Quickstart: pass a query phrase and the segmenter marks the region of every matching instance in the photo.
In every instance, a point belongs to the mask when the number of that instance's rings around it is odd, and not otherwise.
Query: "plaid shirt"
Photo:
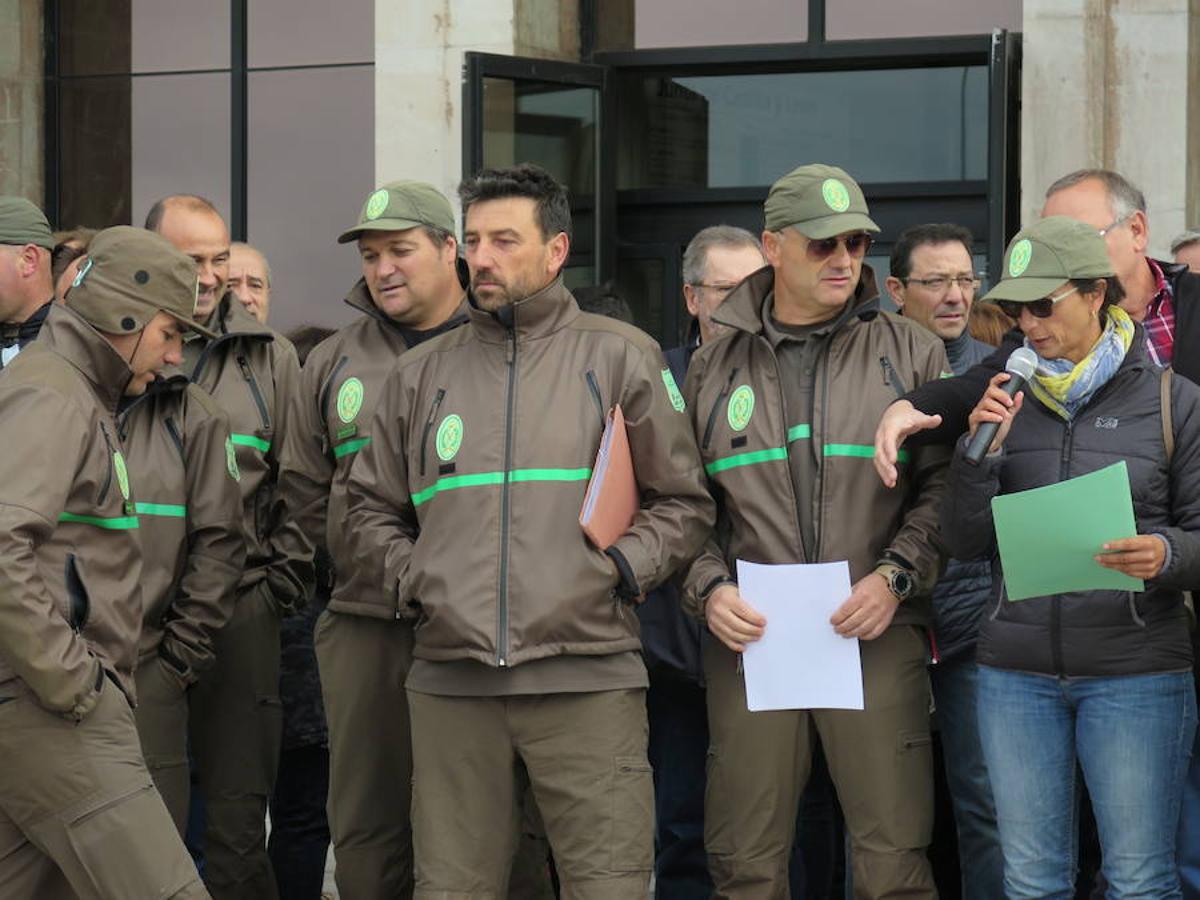
[[[1175,323],[1172,288],[1162,269],[1154,260],[1146,258],[1156,280],[1156,291],[1154,297],[1148,307],[1142,323],[1145,331],[1148,352],[1153,362],[1160,367],[1167,367],[1172,365]]]

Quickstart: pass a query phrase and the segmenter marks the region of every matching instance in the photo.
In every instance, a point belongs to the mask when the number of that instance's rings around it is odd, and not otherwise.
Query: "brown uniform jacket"
[[[73,310],[56,306],[50,313],[39,337],[0,374],[0,427],[5,435],[0,461],[0,698],[31,692],[44,707],[79,720],[96,705],[105,671],[114,677],[130,700],[135,696],[132,677],[141,622],[141,556],[130,484],[131,477],[123,458],[114,414],[132,372],[110,344]]]
[[[654,587],[700,548],[714,515],[682,402],[656,344],[642,332],[610,319],[582,313],[559,279],[540,292],[493,315],[470,305],[468,324],[405,353],[382,392],[371,425],[371,443],[361,450],[350,472],[348,536],[353,565],[377,575],[404,614],[417,617],[415,656],[430,660],[473,659],[497,667],[560,655],[602,655],[640,648],[637,620],[621,598]],[[643,504],[631,528],[606,555],[589,545],[577,521],[608,409],[621,403]]]
[[[704,601],[718,583],[733,580],[736,559],[769,564],[848,560],[852,582],[870,573],[877,563],[889,558],[911,566],[921,594],[927,594],[940,573],[944,557],[937,537],[939,509],[949,455],[942,447],[903,453],[899,484],[890,490],[883,486],[872,467],[874,433],[883,409],[913,387],[943,375],[949,368],[941,339],[897,315],[879,311],[873,279],[866,275],[833,330],[817,363],[812,408],[805,421],[788,420],[774,350],[763,332],[762,307],[773,289],[774,271],[768,266],[743,281],[714,314],[714,320],[733,329],[727,336],[705,343],[693,357],[684,388],[703,462],[720,509],[716,534],[685,576],[684,606],[702,618]],[[798,510],[787,458],[797,442],[814,454],[817,470],[813,511]],[[928,619],[928,598],[914,597],[897,611],[894,624],[922,624]],[[817,546],[805,557],[799,522],[800,515],[816,516]],[[754,397],[747,422],[745,397]]]
[[[445,324],[429,332],[414,332],[402,327],[376,309],[364,281],[358,280],[345,302],[365,315],[313,348],[302,370],[300,388],[293,396],[286,455],[289,465],[280,473],[279,488],[285,511],[283,528],[301,530],[306,541],[314,546],[324,542],[333,561],[336,578],[341,585],[328,605],[336,612],[390,619],[400,618],[394,592],[384,594],[380,580],[350,564],[346,554],[346,481],[356,453],[371,441],[367,428],[388,376],[395,367],[397,358],[413,345],[466,322],[465,303]]]
[[[123,405],[117,421],[130,467],[137,473],[138,496],[135,507],[141,526],[138,532],[144,556],[141,583],[144,603],[143,628],[139,646],[139,664],[160,655],[186,687],[213,663],[213,639],[232,613],[235,589],[243,571],[246,549],[238,468],[226,416],[206,393],[181,374],[156,381],[146,393]]]
[[[299,365],[295,350],[286,339],[258,321],[228,292],[218,305],[208,326],[219,335],[213,340],[194,338],[184,344],[184,366],[192,381],[207,391],[227,416],[240,472],[247,553],[239,590],[267,579],[273,600],[286,611],[302,603],[312,579],[312,550],[299,531],[278,530],[281,515],[276,486],[288,423],[289,399],[299,386]]]

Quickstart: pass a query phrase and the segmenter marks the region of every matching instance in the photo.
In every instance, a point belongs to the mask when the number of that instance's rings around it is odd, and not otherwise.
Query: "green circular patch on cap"
[[[236,482],[240,482],[240,470],[237,461],[235,447],[230,437],[226,437],[225,442],[225,448],[227,471],[231,478]]]
[[[340,419],[345,423],[350,423],[355,419],[361,409],[364,396],[364,389],[360,380],[354,377],[345,380],[339,389],[336,400],[336,408]]]
[[[1009,264],[1008,268],[1010,277],[1019,277],[1025,272],[1029,265],[1032,257],[1032,243],[1027,239],[1022,239],[1015,244],[1010,253]]]
[[[748,385],[741,385],[733,391],[729,399],[727,409],[727,420],[732,430],[740,432],[745,429],[749,423],[755,407],[755,396],[752,388]]]
[[[849,192],[843,183],[835,178],[828,178],[822,184],[822,196],[828,206],[835,212],[841,213],[846,211],[850,206],[851,200]]]
[[[365,218],[369,220],[373,220],[377,219],[384,214],[388,206],[389,200],[389,193],[387,189],[379,189],[370,196],[367,202],[365,210]]]
[[[446,461],[452,460],[458,452],[462,443],[464,428],[461,418],[457,414],[452,414],[443,419],[436,432],[435,441],[436,452],[441,460]]]
[[[113,466],[121,493],[124,500],[128,501],[130,498],[130,489],[129,478],[126,463],[120,451],[113,452]]]

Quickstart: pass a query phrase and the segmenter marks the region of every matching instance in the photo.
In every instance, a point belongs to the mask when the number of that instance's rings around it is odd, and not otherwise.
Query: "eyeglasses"
[[[697,282],[691,284],[695,288],[704,288],[723,296],[728,294],[736,287],[738,283],[711,283]]]
[[[823,239],[809,239],[806,250],[808,258],[812,261],[817,262],[828,258],[837,252],[839,245],[843,245],[850,256],[855,259],[862,259],[872,246],[873,238],[865,232],[856,232],[847,235]]]
[[[1054,306],[1064,299],[1079,291],[1079,287],[1075,287],[1057,296],[1043,298],[1029,302],[1022,302],[1010,300],[997,300],[996,304],[1003,312],[1015,321],[1019,321],[1023,310],[1028,310],[1035,318],[1048,318],[1053,312]]]
[[[1133,214],[1128,214],[1118,218],[1104,228],[1098,229],[1099,236],[1104,237],[1111,231],[1119,226],[1129,219]]]
[[[911,277],[902,279],[906,284],[915,284],[920,285],[935,293],[940,294],[946,293],[952,284],[957,284],[963,293],[972,293],[980,286],[980,279],[973,275],[961,275],[956,277],[944,276],[935,276],[927,278],[915,278]]]

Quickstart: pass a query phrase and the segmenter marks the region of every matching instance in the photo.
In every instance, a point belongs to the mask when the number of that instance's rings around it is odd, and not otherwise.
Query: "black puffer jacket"
[[[1068,424],[1037,402],[1030,391],[1001,452],[976,468],[964,463],[961,440],[950,471],[951,489],[943,508],[942,534],[950,552],[959,559],[991,557],[997,584],[994,600],[982,624],[977,653],[979,663],[1009,670],[1076,676],[1111,676],[1188,670],[1192,663],[1189,622],[1181,591],[1200,587],[1200,387],[1182,378],[1172,378],[1171,405],[1175,439],[1175,454],[1168,465],[1160,412],[1160,371],[1148,361],[1140,325],[1131,348],[1118,372]],[[1139,533],[1162,533],[1171,547],[1166,570],[1141,593],[1105,590],[1067,593],[1008,603],[996,551],[990,501],[996,495],[1044,486],[1101,469],[1123,459],[1127,463]]]

